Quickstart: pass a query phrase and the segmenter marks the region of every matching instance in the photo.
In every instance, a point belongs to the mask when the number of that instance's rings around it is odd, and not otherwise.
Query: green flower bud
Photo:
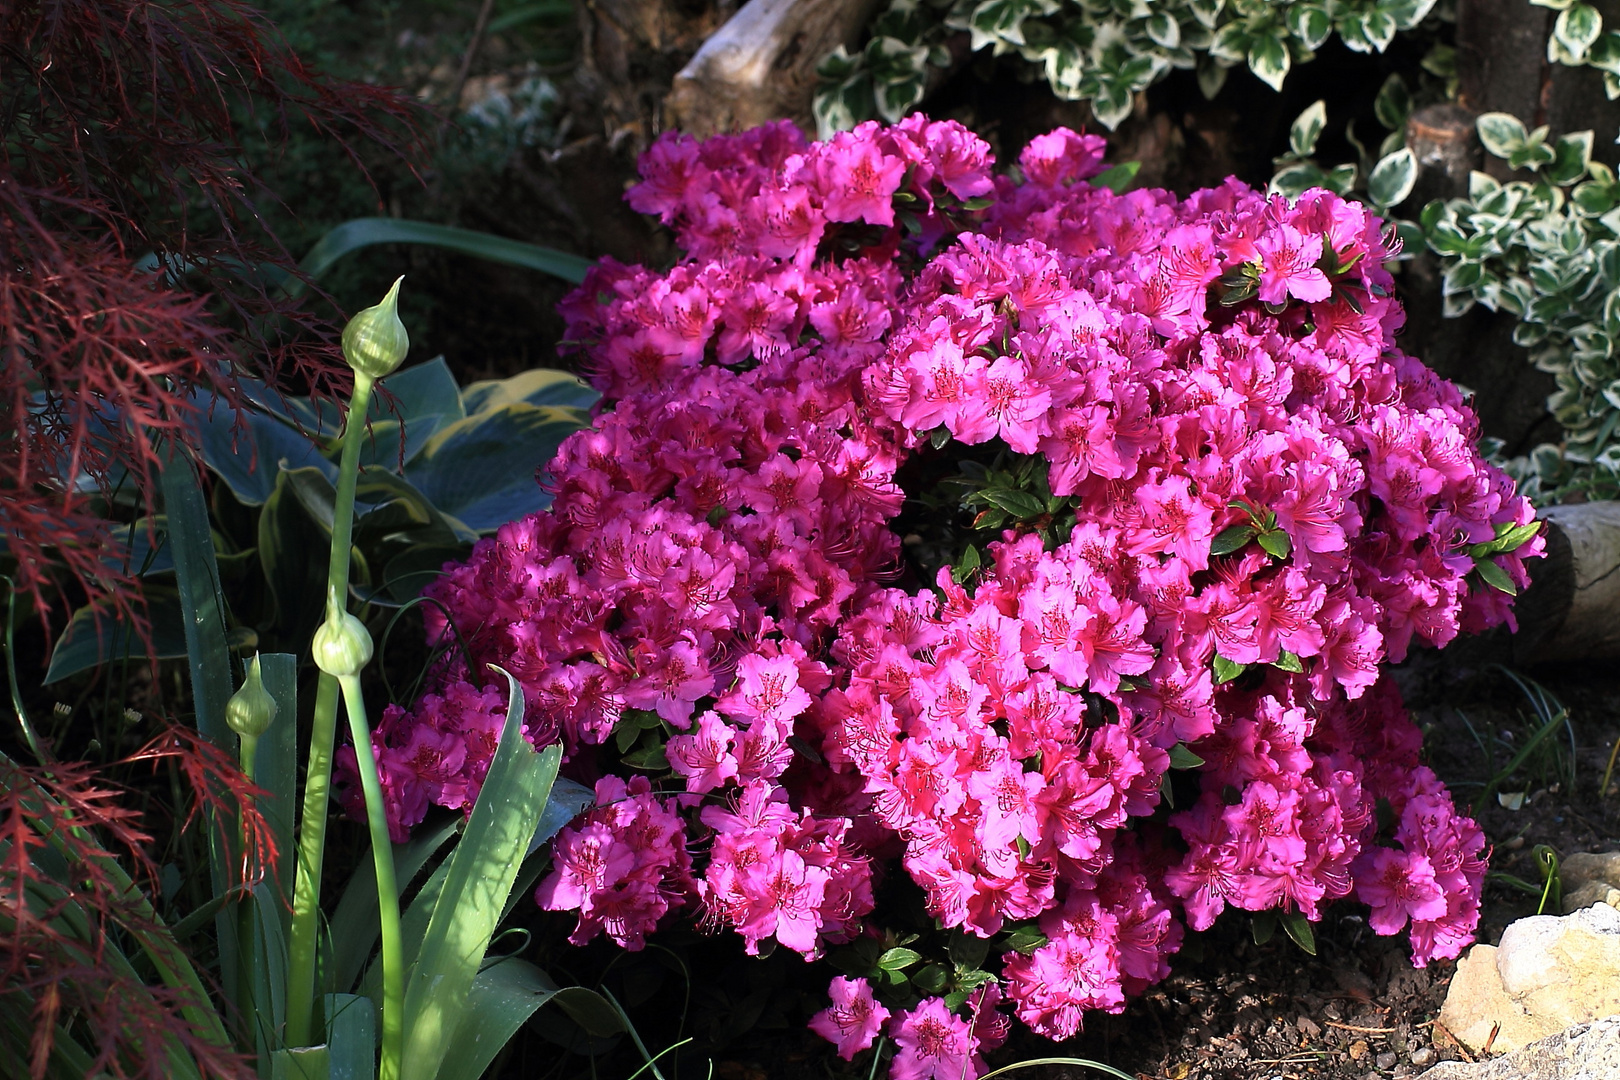
[[[373,644],[369,633],[362,622],[352,614],[345,613],[335,621],[329,617],[316,631],[312,644],[313,657],[320,671],[338,677],[358,674],[373,656]]]
[[[342,346],[346,360],[353,370],[375,379],[381,379],[396,370],[406,357],[409,347],[408,334],[397,313],[397,300],[401,279],[396,280],[381,303],[358,313],[349,321],[342,333]]]
[[[242,686],[228,701],[225,709],[227,725],[242,738],[256,738],[264,734],[276,717],[278,709],[277,703],[263,685],[259,657],[256,653],[247,668],[246,677]]]

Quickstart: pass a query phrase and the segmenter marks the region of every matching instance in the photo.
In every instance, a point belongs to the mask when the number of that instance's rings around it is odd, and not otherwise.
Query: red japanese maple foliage
[[[91,1056],[85,1075],[160,1077],[170,1075],[176,1051],[193,1061],[204,1076],[246,1080],[256,1074],[250,1062],[199,1020],[214,1010],[198,984],[175,978],[144,980],[133,963],[149,963],[174,974],[185,964],[171,933],[162,926],[145,897],[157,873],[146,854],[150,839],[121,791],[100,779],[92,765],[54,761],[47,767],[27,767],[0,756],[0,1025],[0,1058],[26,1050],[29,1076],[46,1076],[57,1041],[67,1032]],[[228,755],[189,729],[171,727],[123,764],[174,762],[187,777],[195,796],[192,818],[241,825],[243,860],[233,871],[232,889],[250,889],[263,880],[276,855],[270,829],[255,805],[260,793],[237,772]],[[32,1020],[27,1028],[16,1027],[22,1016]]]
[[[278,292],[263,268],[296,266],[259,211],[275,198],[243,165],[242,145],[262,139],[276,145],[302,124],[339,140],[363,169],[359,148],[377,145],[410,161],[421,137],[416,104],[389,89],[325,79],[291,52],[262,14],[238,0],[0,0],[0,546],[16,560],[16,586],[42,610],[68,581],[140,623],[135,582],[104,554],[107,529],[92,500],[121,484],[151,505],[153,478],[165,438],[182,438],[199,399],[239,405],[242,375],[325,393],[340,372],[331,325]]]

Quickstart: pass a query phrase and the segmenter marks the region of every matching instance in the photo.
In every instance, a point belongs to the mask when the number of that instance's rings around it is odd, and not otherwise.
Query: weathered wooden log
[[[815,68],[824,56],[840,44],[853,48],[876,6],[876,0],[751,0],[711,36],[677,75],[665,108],[680,129],[699,136],[744,129],[778,118],[790,118],[812,132],[811,102],[816,82]]]
[[[1546,508],[1539,516],[1547,522],[1545,558],[1529,561],[1532,583],[1514,607],[1520,628],[1513,638],[1513,661],[1520,664],[1620,658],[1620,502],[1596,502]]]
[[[1413,152],[1419,172],[1411,197],[1415,206],[1421,207],[1431,200],[1456,198],[1467,194],[1470,173],[1480,168],[1483,158],[1483,149],[1477,135],[1474,112],[1453,103],[1442,103],[1415,110],[1408,120],[1405,131],[1406,144]]]

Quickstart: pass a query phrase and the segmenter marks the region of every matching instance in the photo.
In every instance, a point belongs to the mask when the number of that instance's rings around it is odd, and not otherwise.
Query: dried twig
[[[1389,1027],[1369,1027],[1354,1025],[1324,1019],[1323,1023],[1331,1027],[1360,1033],[1385,1035],[1393,1033],[1398,1029]]]

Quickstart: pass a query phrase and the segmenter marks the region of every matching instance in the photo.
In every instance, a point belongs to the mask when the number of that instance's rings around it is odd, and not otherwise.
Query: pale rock
[[[1539,916],[1516,921],[1505,930],[1499,946],[1475,945],[1459,962],[1435,1031],[1437,1040],[1451,1036],[1475,1053],[1482,1052],[1488,1042],[1492,1053],[1508,1053],[1577,1024],[1620,1013],[1620,910],[1602,903],[1566,916]]]
[[[1601,853],[1575,853],[1562,860],[1559,869],[1563,890],[1563,912],[1568,913],[1588,907],[1595,903],[1608,902],[1608,893],[1620,890],[1620,851]]]
[[[1620,1015],[1568,1029],[1501,1057],[1469,1063],[1444,1062],[1422,1073],[1417,1080],[1616,1080],[1620,1075]]]

